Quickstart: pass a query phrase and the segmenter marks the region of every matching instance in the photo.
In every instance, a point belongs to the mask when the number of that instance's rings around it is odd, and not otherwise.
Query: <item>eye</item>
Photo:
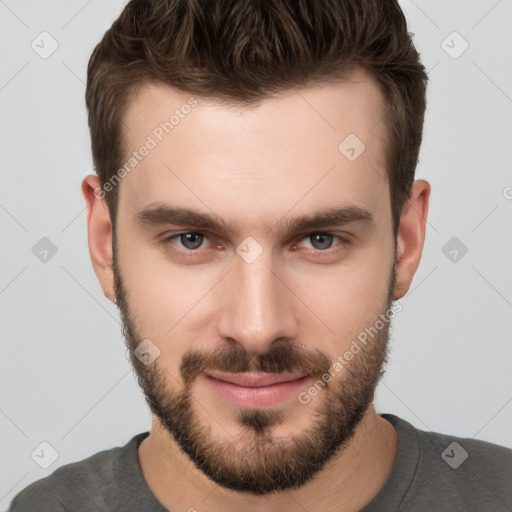
[[[316,232],[305,235],[301,240],[309,241],[313,249],[307,252],[313,256],[320,257],[325,253],[330,254],[335,254],[344,249],[350,244],[350,239],[341,236],[329,233],[320,232]],[[334,239],[338,239],[339,243],[333,246]],[[333,251],[329,251],[332,247]]]
[[[204,235],[200,233],[192,232],[188,232],[186,233],[182,233],[177,236],[180,242],[185,248],[189,250],[193,250],[197,249],[201,246],[204,239]]]
[[[189,231],[161,237],[160,243],[169,250],[179,255],[194,256],[198,256],[203,252],[199,249],[206,249],[208,246],[203,244],[210,239],[205,233]],[[321,232],[316,232],[301,236],[299,240],[299,245],[304,241],[310,241],[311,248],[305,247],[307,254],[314,257],[321,257],[329,255],[335,255],[346,248],[350,243],[349,239],[336,234]],[[221,250],[224,246],[218,241],[215,246]],[[338,239],[338,243],[333,246],[335,239]]]
[[[314,249],[323,250],[328,249],[332,246],[334,235],[326,233],[315,233],[306,236],[305,239],[311,241]]]
[[[184,250],[178,246],[177,248],[172,248],[180,252],[192,252],[200,249],[204,241],[207,237],[203,233],[195,232],[184,232],[171,236],[165,237],[162,241],[165,245],[170,244],[175,240],[180,243]]]

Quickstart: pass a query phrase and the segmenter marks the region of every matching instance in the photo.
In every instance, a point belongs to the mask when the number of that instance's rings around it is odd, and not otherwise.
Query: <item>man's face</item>
[[[373,398],[386,356],[389,322],[378,322],[379,330],[363,343],[357,337],[387,313],[393,300],[395,253],[384,151],[383,99],[375,83],[359,71],[350,80],[308,90],[290,91],[248,110],[196,98],[198,104],[188,109],[190,95],[162,86],[145,86],[130,105],[125,119],[127,158],[151,139],[156,143],[120,183],[116,229],[115,276],[116,294],[133,363],[152,412],[196,466],[217,483],[236,490],[259,494],[303,485],[350,439]],[[172,221],[168,208],[190,210],[222,222],[230,231],[213,225],[200,227],[186,219]],[[315,223],[293,229],[294,219],[317,216],[327,210],[345,209],[347,222]],[[241,386],[221,380],[243,375],[281,377],[289,382],[265,386],[256,380]],[[150,365],[143,364],[132,352],[143,340],[150,357],[160,354]],[[167,134],[160,126],[177,108],[179,120]]]

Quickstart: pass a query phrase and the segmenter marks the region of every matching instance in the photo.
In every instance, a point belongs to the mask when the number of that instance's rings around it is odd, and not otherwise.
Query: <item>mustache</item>
[[[206,370],[216,370],[235,373],[250,372],[282,373],[295,371],[305,374],[310,374],[319,378],[328,371],[332,364],[330,357],[318,350],[310,351],[298,346],[284,343],[274,345],[266,352],[262,354],[249,353],[241,345],[224,347],[206,352],[191,349],[184,354],[180,368],[180,372],[187,388],[199,374]]]

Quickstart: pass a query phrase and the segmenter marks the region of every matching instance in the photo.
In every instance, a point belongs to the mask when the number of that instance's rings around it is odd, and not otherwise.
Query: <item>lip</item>
[[[254,388],[264,387],[282,383],[294,381],[303,378],[305,375],[288,373],[277,374],[248,372],[240,373],[213,371],[207,371],[205,374],[218,380],[234,384],[238,386]]]
[[[278,405],[296,396],[310,379],[310,375],[306,375],[287,373],[280,374],[258,373],[236,373],[210,371],[201,373],[202,379],[206,386],[216,394],[233,405],[244,408],[265,408]]]

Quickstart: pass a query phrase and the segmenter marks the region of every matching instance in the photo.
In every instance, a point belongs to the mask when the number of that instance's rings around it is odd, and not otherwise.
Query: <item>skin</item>
[[[409,200],[403,209],[397,239],[393,239],[391,209],[384,157],[386,127],[383,122],[383,96],[375,83],[364,71],[356,70],[350,80],[286,93],[265,100],[255,108],[243,109],[195,97],[199,104],[120,182],[117,227],[118,263],[139,337],[152,339],[161,351],[156,363],[164,370],[169,392],[181,390],[179,367],[183,354],[191,347],[201,351],[220,349],[233,340],[252,354],[265,354],[276,340],[283,338],[328,355],[332,360],[346,351],[357,334],[374,324],[388,296],[389,275],[396,245],[396,282],[392,296],[397,300],[407,293],[422,256],[430,186],[425,180],[415,180]],[[138,455],[144,477],[158,500],[170,510],[206,509],[213,511],[295,511],[303,507],[310,511],[356,511],[367,505],[389,479],[397,453],[398,439],[393,426],[377,414],[372,403],[366,411],[349,443],[313,478],[299,488],[260,496],[237,492],[215,484],[192,464],[155,415],[149,436],[140,445]],[[215,215],[238,226],[234,234],[201,232],[208,236],[195,257],[177,255],[170,248],[187,251],[178,238],[164,247],[158,237],[193,231],[188,225],[151,227],[137,221],[135,213],[156,202],[170,203]],[[93,193],[101,185],[95,175],[85,177],[81,186],[87,207],[89,249],[94,269],[107,299],[115,299],[112,245],[112,226],[105,200]],[[191,95],[156,84],[144,86],[130,104],[124,120],[128,153],[144,144],[147,136],[175,109],[186,103]],[[291,237],[270,229],[279,221],[313,213],[328,206],[356,205],[372,212],[373,223],[356,222],[317,231],[350,237],[351,243],[335,254],[338,239],[323,253],[307,237],[314,229]],[[246,429],[233,413],[233,406],[211,396],[197,381],[192,390],[196,418],[202,426],[210,425],[218,443],[227,443]],[[325,395],[304,406],[295,400],[285,404],[286,420],[270,428],[273,437],[285,440],[311,426]],[[338,145],[352,132],[365,142],[366,150],[352,163],[338,151]],[[237,246],[248,236],[255,238],[264,252],[250,265],[236,253]]]

